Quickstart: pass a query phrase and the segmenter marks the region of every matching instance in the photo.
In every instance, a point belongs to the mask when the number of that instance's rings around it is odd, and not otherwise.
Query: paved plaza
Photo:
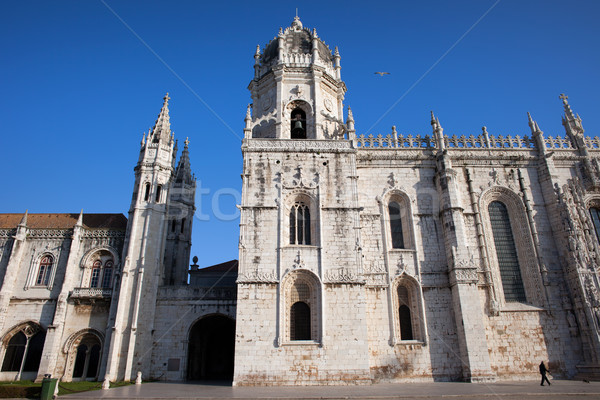
[[[600,399],[600,382],[587,383],[579,381],[555,380],[551,386],[540,387],[539,381],[503,382],[488,384],[479,384],[448,382],[430,383],[378,384],[366,386],[314,386],[292,387],[288,386],[268,387],[234,387],[224,384],[153,382],[106,390],[86,392],[68,395],[60,397],[68,400],[97,398],[106,399],[285,399],[439,399],[445,398],[462,399],[493,399],[497,398],[505,400],[534,398],[539,399],[551,398],[556,399]]]

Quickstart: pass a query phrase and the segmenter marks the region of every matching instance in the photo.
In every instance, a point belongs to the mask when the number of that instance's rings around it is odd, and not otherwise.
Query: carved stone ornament
[[[387,274],[383,273],[369,273],[364,275],[365,279],[366,287],[381,288],[389,287],[387,278]]]
[[[324,140],[313,140],[309,139],[305,140],[282,140],[260,139],[253,139],[247,141],[245,144],[248,149],[259,151],[266,151],[293,150],[297,152],[310,152],[331,150],[339,152],[353,152],[350,141]]]
[[[304,262],[301,258],[301,254],[299,250],[295,258],[292,267],[293,265],[293,269],[304,268],[305,268]]]
[[[449,271],[451,272],[449,277],[451,285],[462,284],[475,284],[479,281],[478,270],[477,265],[472,254],[470,254],[469,258],[461,258],[457,263],[456,258],[457,260],[456,248],[453,247],[452,250],[454,262],[453,268]]]
[[[402,254],[401,254],[398,261],[397,268],[395,272],[395,276],[399,276],[405,273],[407,266],[404,262],[404,258]]]
[[[324,105],[327,111],[331,112],[333,108],[333,104],[330,98],[325,98],[324,103]]]
[[[282,185],[284,189],[314,189],[318,186],[319,178],[319,172],[315,173],[312,179],[306,177],[306,174],[303,173],[303,168],[300,164],[296,168],[296,173],[292,175],[291,179],[282,180]]]
[[[296,97],[300,98],[303,96],[304,90],[300,85],[296,85],[294,89],[292,89],[292,93],[294,93]]]
[[[248,283],[278,283],[277,277],[274,272],[260,272],[256,270],[250,272],[238,275],[237,283],[245,284]]]
[[[348,268],[341,267],[328,271],[325,277],[325,283],[364,283],[364,281],[360,281],[357,274],[353,271]]]

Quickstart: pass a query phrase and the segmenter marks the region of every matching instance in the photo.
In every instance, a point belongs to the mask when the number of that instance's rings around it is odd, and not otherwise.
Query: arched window
[[[404,286],[398,286],[397,292],[398,296],[399,310],[399,316],[400,328],[401,340],[413,340],[413,334],[411,314],[410,307],[410,299],[408,289]]]
[[[503,289],[506,302],[525,302],[526,298],[517,252],[508,212],[506,205],[499,201],[494,201],[489,204],[488,209],[492,231]]]
[[[113,271],[113,261],[110,260],[105,262],[104,268],[102,276],[102,287],[105,288],[109,288],[111,287]]]
[[[101,346],[98,338],[92,334],[86,334],[81,340],[77,348],[72,377],[76,379],[93,379],[97,377]]]
[[[27,325],[22,329],[15,333],[7,344],[1,371],[35,372],[38,370],[42,354],[45,338],[45,332],[41,330],[38,326]]]
[[[290,340],[311,340],[311,310],[309,305],[311,296],[310,288],[306,283],[296,282],[291,290],[290,297],[291,302],[290,315]]]
[[[149,201],[150,195],[150,187],[151,187],[150,183],[146,183],[144,186],[144,201]]]
[[[290,237],[290,244],[305,245],[311,245],[311,223],[309,207],[305,204],[301,202],[296,202],[291,208],[289,217]]]
[[[23,332],[19,331],[8,342],[2,367],[2,371],[20,371],[23,357],[27,343],[27,337]]]
[[[295,108],[291,113],[291,139],[307,139],[306,124],[306,113],[300,108]]]
[[[593,207],[589,209],[591,216],[593,225],[598,239],[600,242],[600,209],[595,207]]]
[[[93,262],[92,266],[90,282],[90,288],[111,288],[112,286],[113,269],[114,263],[112,259],[98,259]]]
[[[158,185],[156,191],[155,201],[156,203],[160,203],[161,194],[162,186],[160,185]]]
[[[402,226],[401,212],[401,208],[399,203],[395,201],[391,201],[388,206],[390,225],[392,248],[399,249],[404,248],[404,242]]]
[[[49,285],[50,279],[51,274],[54,261],[52,256],[46,254],[40,261],[38,272],[36,280],[35,286],[43,286],[47,287]]]

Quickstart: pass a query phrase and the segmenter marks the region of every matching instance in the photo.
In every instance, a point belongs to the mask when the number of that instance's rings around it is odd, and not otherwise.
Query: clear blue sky
[[[194,219],[193,252],[204,266],[237,258],[238,219],[221,220],[211,211],[216,192],[233,193],[241,191],[241,138],[246,107],[250,100],[247,86],[253,76],[253,56],[257,43],[263,47],[282,28],[290,25],[297,6],[304,26],[314,28],[331,48],[340,47],[343,78],[348,88],[345,104],[352,106],[358,133],[365,133],[467,30],[472,29],[370,132],[387,134],[394,124],[400,133],[430,134],[429,111],[434,110],[447,134],[478,134],[484,124],[491,134],[528,134],[526,111],[530,111],[546,134],[562,134],[560,93],[566,93],[575,112],[581,115],[587,135],[596,136],[600,127],[600,43],[600,1],[499,1],[491,0],[469,1],[302,1],[235,1],[231,2],[107,0],[103,1],[3,1],[0,19],[1,122],[0,163],[3,185],[0,212],[79,212],[128,213],[141,134],[154,124],[165,92],[170,92],[171,126],[180,143],[189,136],[192,167],[200,185],[210,193],[197,196],[197,207],[209,220]],[[223,215],[234,215],[237,199],[227,194],[220,197],[217,210]],[[389,71],[391,75],[379,78],[373,71]],[[489,10],[476,27],[472,25]]]

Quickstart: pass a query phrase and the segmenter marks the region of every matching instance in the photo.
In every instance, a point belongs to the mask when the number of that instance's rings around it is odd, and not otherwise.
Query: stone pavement
[[[550,398],[557,399],[600,399],[600,382],[585,383],[580,381],[554,380],[552,386],[541,387],[538,380],[518,382],[500,382],[488,384],[458,383],[454,382],[375,384],[367,386],[312,386],[292,387],[288,386],[268,387],[234,387],[221,383],[181,383],[153,382],[106,390],[79,393],[59,397],[69,400],[98,398],[103,399],[275,399],[443,399],[486,399],[521,400],[529,398],[542,399]]]

